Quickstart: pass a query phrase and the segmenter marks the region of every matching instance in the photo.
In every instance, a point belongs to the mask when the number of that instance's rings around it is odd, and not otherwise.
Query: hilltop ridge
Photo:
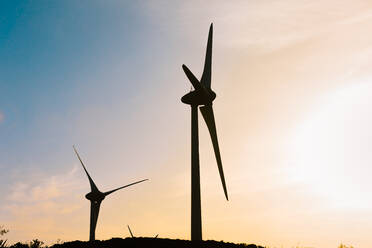
[[[133,248],[188,248],[192,247],[215,248],[264,248],[264,247],[251,244],[236,244],[228,242],[210,240],[197,242],[193,241],[176,239],[150,238],[139,237],[137,238],[113,238],[109,240],[97,240],[92,243],[88,241],[74,241],[66,242],[62,244],[56,244],[51,246],[50,248],[90,248],[94,247],[105,248],[124,248],[128,247]]]

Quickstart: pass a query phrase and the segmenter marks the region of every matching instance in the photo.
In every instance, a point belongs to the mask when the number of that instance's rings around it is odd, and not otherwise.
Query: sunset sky
[[[4,237],[11,243],[37,238],[51,244],[58,240],[89,240],[89,202],[83,196],[90,191],[88,180],[73,151],[72,145],[76,146],[87,168],[100,190],[105,191],[145,178],[151,180],[109,195],[102,204],[96,232],[96,239],[130,236],[125,225],[130,225],[135,236],[153,236],[190,239],[190,108],[179,100],[191,87],[181,67],[184,62],[199,78],[202,72],[209,25],[214,23],[212,86],[217,95],[214,108],[222,158],[230,201],[225,200],[210,139],[205,123],[199,118],[203,238],[287,248],[298,246],[322,248],[335,248],[341,243],[360,248],[372,248],[372,3],[365,1],[330,0],[322,1],[289,0],[183,1],[68,0],[64,1],[6,1],[0,1],[0,223],[11,231]]]

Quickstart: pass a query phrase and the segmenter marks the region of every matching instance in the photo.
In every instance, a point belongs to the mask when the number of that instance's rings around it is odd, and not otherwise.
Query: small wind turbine
[[[134,238],[134,236],[128,224],[127,226],[129,231],[132,238]]]
[[[201,105],[200,110],[207,126],[210,134],[214,150],[221,181],[226,199],[228,200],[228,196],[226,186],[218,143],[217,134],[212,104],[213,100],[216,98],[216,94],[211,90],[211,74],[212,52],[212,46],[213,24],[210,24],[205,61],[203,73],[200,82],[186,66],[187,65],[181,65],[186,75],[195,89],[182,97],[181,101],[186,104],[191,105],[191,240],[202,240],[201,206],[200,193],[200,179],[199,156],[198,118],[198,106]]]
[[[129,232],[131,236],[131,238],[135,238],[135,236],[133,234],[129,225],[127,225]],[[158,234],[153,238],[157,238],[159,234]]]
[[[95,231],[98,217],[101,203],[105,198],[108,195],[116,191],[130,186],[139,183],[146,181],[147,179],[142,180],[123,186],[110,191],[104,192],[99,191],[99,190],[90,176],[83,163],[74,145],[73,148],[89,180],[91,190],[85,197],[91,202],[90,221],[90,241],[94,241],[95,239]]]

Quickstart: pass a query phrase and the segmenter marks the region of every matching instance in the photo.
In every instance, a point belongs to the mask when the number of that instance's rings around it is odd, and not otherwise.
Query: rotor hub
[[[103,193],[99,192],[91,192],[85,195],[86,199],[91,200],[89,201],[94,201],[98,202],[102,201],[105,197],[105,195]]]
[[[191,105],[207,105],[211,104],[216,97],[216,96],[215,92],[211,91],[206,95],[204,92],[196,90],[195,90],[188,93],[181,98],[181,101],[186,104]]]

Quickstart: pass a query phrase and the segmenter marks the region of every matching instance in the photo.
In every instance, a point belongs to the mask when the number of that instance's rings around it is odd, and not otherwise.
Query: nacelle
[[[85,195],[86,199],[90,200],[91,201],[102,201],[105,197],[105,195],[103,193],[99,192],[91,192]]]
[[[200,90],[194,90],[185,95],[181,98],[181,101],[186,104],[193,105],[207,105],[211,104],[216,97],[216,93],[211,90],[208,90],[207,92]]]

